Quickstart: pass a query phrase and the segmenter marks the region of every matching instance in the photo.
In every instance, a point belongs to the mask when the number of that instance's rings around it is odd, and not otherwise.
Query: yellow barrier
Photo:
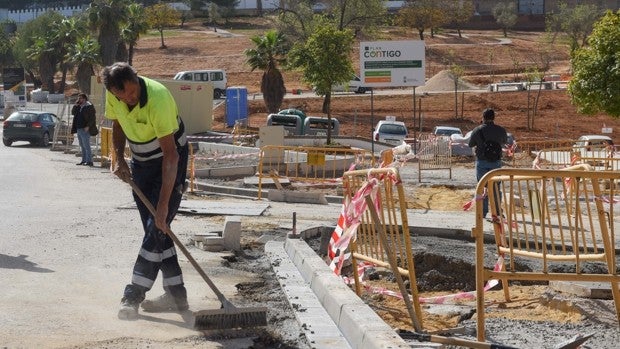
[[[567,149],[571,147],[575,142],[575,140],[567,139],[559,139],[555,140],[524,141],[517,141],[515,146],[504,160],[510,163],[512,167],[526,167],[528,168],[532,166],[532,161],[536,158],[536,154],[540,151],[546,149],[562,148]]]
[[[349,171],[343,174],[343,185],[345,202],[349,202],[370,178],[377,181],[379,203],[377,213],[380,220],[380,226],[377,225],[368,207],[361,217],[361,223],[357,231],[357,240],[351,244],[353,271],[357,270],[357,260],[364,260],[383,267],[390,267],[395,261],[398,265],[392,267],[409,280],[414,314],[410,314],[415,330],[421,330],[422,324],[422,315],[419,300],[407,213],[406,202],[402,182],[398,170],[394,168],[383,168],[379,169]],[[361,296],[361,284],[358,273],[354,271],[356,293]],[[379,228],[387,234],[387,239],[382,239],[382,233]]]
[[[262,186],[263,178],[267,177],[282,176],[292,180],[316,183],[337,183],[344,172],[350,169],[353,164],[358,168],[369,168],[374,166],[374,158],[368,150],[359,149],[327,147],[281,146],[269,145],[261,148],[258,169],[258,199],[262,198]]]
[[[486,280],[501,279],[506,301],[510,301],[509,280],[527,280],[550,281],[555,280],[601,282],[610,282],[617,315],[620,322],[620,292],[618,286],[620,277],[616,272],[616,249],[618,245],[615,235],[615,211],[619,209],[616,202],[617,188],[607,183],[616,183],[620,178],[620,171],[593,171],[591,166],[583,164],[559,170],[511,169],[505,168],[491,171],[481,179],[476,189],[477,198],[483,195],[484,188],[488,188],[489,208],[494,221],[493,225],[497,252],[507,264],[499,270],[485,270],[484,220],[482,216],[482,205],[476,205],[476,221],[472,233],[476,243],[477,340],[485,341],[485,314],[484,287]],[[524,259],[536,262],[541,266],[531,271],[524,271],[517,268],[519,261]],[[596,274],[591,271],[598,268],[584,268],[585,263],[599,265],[601,269],[607,270],[607,274]]]
[[[236,121],[233,127],[232,136],[232,144],[235,145],[250,146],[254,146],[258,137],[258,130],[254,129],[250,129],[248,126],[243,124],[238,121]]]
[[[100,129],[101,155],[101,167],[109,166],[112,162],[113,153],[112,148],[112,129],[108,127],[101,127]]]

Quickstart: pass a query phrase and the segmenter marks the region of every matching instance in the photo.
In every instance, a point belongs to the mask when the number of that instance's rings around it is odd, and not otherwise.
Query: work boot
[[[171,294],[166,292],[162,295],[152,300],[147,300],[143,301],[141,305],[142,309],[146,312],[182,312],[188,310],[189,306],[186,299],[175,299]]]
[[[121,301],[121,305],[118,314],[118,318],[122,320],[136,320],[138,317],[138,304],[130,302],[130,301],[125,298],[124,297]]]

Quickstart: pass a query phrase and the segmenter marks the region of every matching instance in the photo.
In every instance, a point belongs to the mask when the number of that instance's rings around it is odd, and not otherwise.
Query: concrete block
[[[364,337],[361,345],[358,349],[398,349],[396,348],[408,349],[413,347],[403,339],[394,331],[390,333],[382,330],[380,331],[368,331],[364,333]],[[426,347],[426,344],[423,346]],[[433,347],[437,348],[436,346]]]
[[[241,220],[241,216],[228,216],[225,218],[224,229],[222,234],[223,240],[223,245],[228,249],[232,251],[240,251]]]
[[[389,326],[373,311],[366,305],[360,306],[357,304],[349,304],[342,307],[340,318],[337,324],[344,336],[354,348],[362,348],[364,340],[365,334],[372,331],[377,335],[384,333],[386,335],[393,334],[394,330]],[[403,344],[405,342],[401,339]]]
[[[284,190],[270,189],[268,193],[268,200],[272,201],[281,202],[297,203],[320,204],[327,205],[328,203],[323,193],[303,192],[297,192]]]
[[[613,299],[613,296],[610,283],[597,282],[555,281],[550,281],[549,286],[550,288],[560,292],[572,294],[579,297],[594,299]]]

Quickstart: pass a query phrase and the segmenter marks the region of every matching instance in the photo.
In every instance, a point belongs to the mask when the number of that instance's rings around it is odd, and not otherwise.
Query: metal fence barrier
[[[354,165],[358,168],[369,168],[374,166],[374,158],[369,151],[362,149],[322,147],[286,146],[269,145],[261,147],[258,168],[258,200],[262,197],[263,178],[270,178],[274,175],[286,177],[290,180],[295,180],[316,183],[335,182],[339,180],[344,172],[350,169]]]
[[[438,136],[431,134],[422,134],[419,138],[419,149],[416,154],[418,161],[418,181],[421,182],[421,171],[426,170],[448,170],[450,180],[452,177],[452,162],[451,158],[452,154],[451,149],[450,138],[445,136]]]
[[[415,329],[420,331],[422,327],[422,314],[419,300],[407,213],[406,201],[402,182],[398,170],[394,168],[381,168],[379,169],[348,171],[343,176],[344,202],[355,205],[352,201],[360,189],[370,181],[375,181],[378,192],[374,204],[367,206],[365,211],[359,216],[360,224],[358,228],[355,241],[350,243],[350,249],[352,253],[352,266],[354,271],[358,270],[358,260],[369,262],[376,265],[397,270],[399,274],[410,282],[409,294],[402,296],[407,298],[412,297],[412,309],[408,309]],[[361,296],[362,290],[360,277],[358,273],[354,272],[356,293]],[[371,210],[375,211],[379,218],[379,223],[374,220]]]
[[[482,197],[487,189],[497,252],[500,258],[495,264],[500,266],[492,270],[484,268],[494,262],[485,259],[484,228],[485,221],[482,215],[482,205],[476,205],[476,221],[472,233],[475,240],[476,250],[477,335],[480,342],[485,340],[485,301],[484,285],[487,280],[495,279],[501,281],[506,301],[510,301],[509,280],[556,281],[610,282],[617,316],[620,321],[620,293],[618,285],[620,278],[616,270],[616,250],[619,246],[615,233],[616,217],[620,209],[617,203],[618,190],[614,184],[620,180],[620,171],[595,171],[588,164],[580,164],[561,170],[547,170],[504,168],[491,171],[480,180],[476,189],[476,197]],[[527,259],[531,271],[519,267]]]

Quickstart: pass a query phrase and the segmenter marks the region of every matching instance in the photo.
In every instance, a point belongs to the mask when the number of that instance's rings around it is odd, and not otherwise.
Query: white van
[[[203,70],[183,71],[179,72],[175,75],[173,79],[176,80],[192,81],[209,82],[213,84],[213,89],[214,99],[218,99],[222,97],[225,93],[227,85],[227,79],[225,70],[215,69],[217,70]]]

